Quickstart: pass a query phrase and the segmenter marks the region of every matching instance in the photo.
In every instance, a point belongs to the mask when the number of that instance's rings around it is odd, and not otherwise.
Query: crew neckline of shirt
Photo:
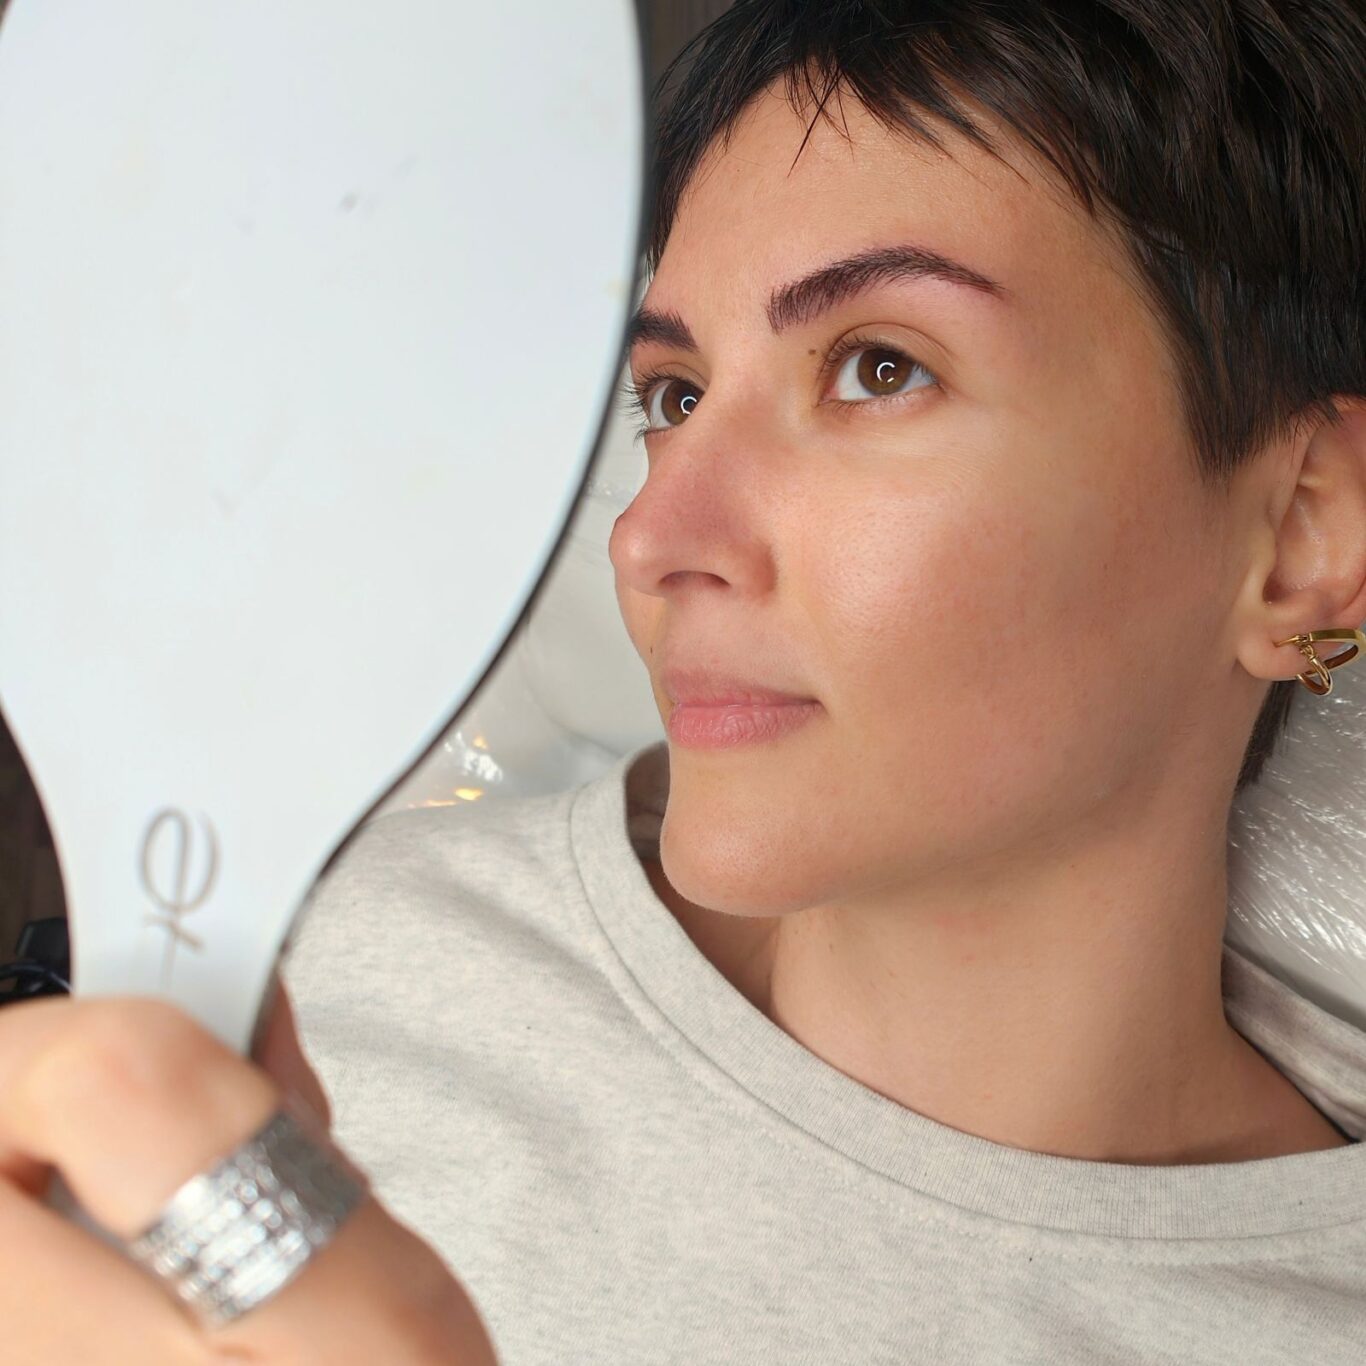
[[[1024,1225],[1039,1233],[1091,1234],[1160,1252],[1159,1240],[1208,1240],[1233,1239],[1248,1253],[1247,1239],[1342,1229],[1358,1234],[1366,1223],[1366,1143],[1246,1162],[1165,1166],[1108,1163],[1044,1154],[991,1141],[933,1120],[857,1082],[798,1043],[742,995],[699,950],[654,890],[637,855],[641,814],[628,826],[627,782],[635,763],[668,743],[661,740],[636,748],[574,793],[568,809],[568,837],[591,917],[621,969],[611,976],[629,1006],[692,1046],[681,1051],[691,1066],[711,1067],[746,1096],[814,1141],[909,1190],[973,1215]],[[1342,1093],[1321,1092],[1353,1126],[1347,1132],[1359,1141],[1365,1109],[1346,1094],[1349,1075],[1366,1056],[1366,1036],[1313,1004],[1225,943],[1225,971],[1235,973],[1243,1008],[1269,994],[1313,1025],[1314,1039],[1284,1040],[1277,1057],[1313,1047],[1315,1068],[1342,1079]],[[1257,1041],[1231,1009],[1229,1020],[1256,1045]],[[657,752],[644,772],[660,772]]]

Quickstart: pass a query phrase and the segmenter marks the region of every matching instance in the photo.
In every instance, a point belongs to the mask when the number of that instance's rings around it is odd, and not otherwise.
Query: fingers
[[[120,1238],[133,1238],[157,1218],[170,1196],[189,1178],[210,1167],[257,1131],[279,1104],[282,1090],[268,1075],[227,1047],[178,1007],[149,997],[99,997],[82,999],[50,998],[8,1006],[0,1018],[0,1171],[32,1177],[35,1162],[56,1164],[85,1210]]]
[[[474,1304],[440,1257],[367,1193],[335,1235],[286,1286],[238,1320],[207,1333],[146,1272],[11,1184],[0,1183],[0,1252],[23,1248],[23,1256],[5,1255],[0,1295],[22,1325],[35,1311],[49,1317],[33,1361],[89,1366],[136,1361],[171,1366],[203,1360],[206,1345],[215,1356],[285,1362],[315,1360],[338,1366],[373,1362],[497,1366],[491,1342]],[[155,1220],[179,1185],[211,1167],[260,1128],[281,1102],[280,1085],[261,1068],[230,1050],[177,1006],[148,998],[100,997],[27,1002],[7,1007],[0,1021],[0,1170],[23,1173],[27,1164],[55,1164],[85,1210],[120,1239],[133,1238]],[[20,1288],[30,1303],[9,1299]],[[24,1352],[34,1337],[20,1336]],[[23,1261],[22,1278],[10,1272]]]
[[[329,1103],[324,1088],[311,1067],[299,1043],[291,1005],[284,984],[275,974],[264,1007],[265,1027],[252,1055],[254,1060],[289,1091],[293,1092],[315,1111],[324,1129],[330,1130],[332,1120]]]
[[[436,1252],[398,1221],[370,1193],[329,1242],[314,1255],[304,1272],[276,1295],[235,1322],[214,1330],[209,1340],[227,1357],[235,1350],[260,1361],[313,1362],[339,1366],[499,1366],[489,1332],[472,1299]]]
[[[205,1359],[203,1339],[181,1309],[155,1281],[130,1262],[30,1196],[0,1180],[0,1256],[4,1259],[0,1282],[0,1334],[6,1366],[126,1366],[135,1362],[148,1366],[201,1366]]]
[[[17,1151],[6,1153],[0,1144],[0,1182],[5,1182],[33,1199],[42,1199],[49,1183],[52,1166],[28,1155]]]

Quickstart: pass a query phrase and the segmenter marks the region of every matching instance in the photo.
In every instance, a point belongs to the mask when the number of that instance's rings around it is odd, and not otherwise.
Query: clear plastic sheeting
[[[1226,940],[1325,1010],[1366,1030],[1366,656],[1332,670],[1333,693],[1319,698],[1300,687],[1285,731],[1258,781],[1239,794],[1231,811],[1229,831],[1229,912]],[[1335,654],[1343,647],[1328,642],[1319,657]]]
[[[632,439],[634,428],[615,401],[587,485],[542,591],[491,675],[424,759],[371,814],[418,806],[452,805],[498,795],[521,796],[565,790],[597,777],[622,755],[665,734],[645,666],[635,651],[620,615],[608,547],[613,524],[643,484],[646,468],[643,447]]]

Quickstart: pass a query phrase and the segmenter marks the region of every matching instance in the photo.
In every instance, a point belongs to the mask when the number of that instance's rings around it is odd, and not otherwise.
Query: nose
[[[720,420],[704,421],[700,404],[695,415],[662,437],[656,437],[644,485],[614,523],[607,547],[619,588],[663,597],[686,586],[730,587],[753,594],[772,585],[774,528],[765,510],[774,500],[765,498],[759,462],[740,448],[738,433],[727,434]]]

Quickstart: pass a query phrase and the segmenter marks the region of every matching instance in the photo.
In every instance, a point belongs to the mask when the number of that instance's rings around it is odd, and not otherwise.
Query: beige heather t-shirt
[[[601,777],[565,793],[387,814],[362,829],[320,880],[283,969],[304,1046],[333,1102],[337,1140],[368,1172],[385,1205],[441,1253],[478,1304],[504,1366],[732,1366],[767,1363],[867,1366],[1106,1366],[1359,1366],[1366,1361],[1366,1144],[1243,1163],[1146,1167],[1053,1157],[998,1144],[946,1126],[883,1097],[813,1055],[746,1000],[697,949],[651,887],[632,844],[648,853],[667,791],[663,743],[628,754]],[[1228,1020],[1353,1139],[1366,1135],[1366,1033],[1331,1015],[1226,944],[1223,983]]]

